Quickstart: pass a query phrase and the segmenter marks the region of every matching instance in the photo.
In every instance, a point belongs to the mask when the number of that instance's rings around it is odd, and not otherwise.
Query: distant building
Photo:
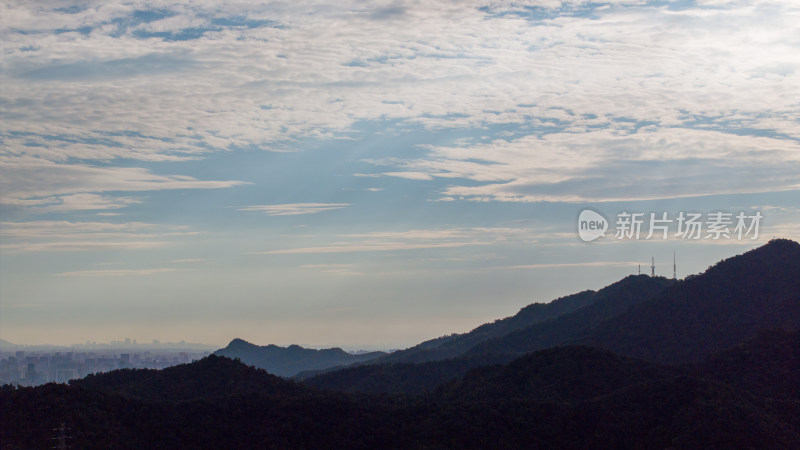
[[[26,384],[30,385],[34,385],[38,384],[39,380],[39,376],[35,369],[35,363],[29,363],[26,368],[25,373],[24,380]]]

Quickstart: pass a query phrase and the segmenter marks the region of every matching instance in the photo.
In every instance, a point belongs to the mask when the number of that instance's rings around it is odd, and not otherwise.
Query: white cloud
[[[383,243],[360,244],[356,243],[338,244],[325,246],[297,248],[273,250],[261,252],[251,252],[250,254],[256,255],[307,254],[338,253],[383,252],[423,249],[442,248],[449,248],[462,247],[472,245],[485,245],[488,243],[480,242],[456,243],[416,243],[387,242]]]
[[[386,231],[340,235],[343,237],[356,239],[362,242],[368,241],[389,239],[394,240],[412,241],[431,240],[454,239],[481,239],[504,240],[509,238],[530,237],[539,235],[539,233],[533,234],[533,230],[525,228],[515,228],[501,227],[481,228],[477,227],[475,228],[426,229],[415,229],[404,231]]]
[[[263,212],[271,216],[296,215],[316,214],[320,212],[341,209],[350,205],[346,203],[293,203],[291,204],[256,205],[244,207],[239,209],[241,211],[250,211]]]
[[[64,241],[52,241],[2,244],[0,246],[4,251],[13,252],[74,252],[91,251],[114,250],[140,250],[161,247],[168,244],[166,242],[149,240],[142,241],[138,240],[118,240],[110,241],[96,240],[93,238],[90,240],[80,241],[76,240]]]
[[[77,251],[112,250],[132,250],[149,249],[170,245],[182,237],[194,236],[199,234],[182,226],[168,226],[136,222],[120,223],[98,222],[44,221],[29,221],[27,222],[0,222],[0,236],[3,242],[0,246],[3,251],[14,252]]]
[[[636,267],[637,265],[644,264],[640,261],[636,262],[628,261],[594,261],[592,262],[564,263],[547,263],[493,267],[490,269],[501,270],[523,270],[564,268],[571,267]]]
[[[512,124],[538,142],[536,154],[518,149],[517,157],[475,154],[482,164],[439,148],[429,158],[385,171],[385,175],[423,180],[450,176],[493,183],[489,186],[453,186],[443,197],[494,200],[560,200],[640,198],[619,193],[631,186],[609,184],[602,195],[592,196],[573,188],[541,193],[530,183],[554,185],[590,174],[599,159],[671,160],[714,151],[740,157],[747,145],[761,152],[763,143],[744,142],[760,134],[771,136],[771,146],[797,146],[800,53],[794,36],[800,10],[794,2],[713,2],[713,7],[664,8],[635,1],[611,2],[612,7],[592,9],[590,17],[560,12],[592,8],[584,2],[343,2],[333,7],[327,2],[266,3],[200,1],[190,5],[161,2],[19,2],[2,4],[0,91],[1,155],[14,166],[13,192],[2,197],[28,201],[47,196],[189,187],[210,188],[233,186],[237,182],[192,180],[154,174],[142,168],[95,166],[91,161],[113,162],[123,159],[153,162],[179,162],[237,148],[290,149],[297,138],[330,139],[349,137],[356,122],[388,119],[433,128],[487,129],[493,124]],[[696,173],[683,191],[659,184],[671,195],[694,195],[703,192],[740,192],[712,185],[703,189],[709,173]],[[761,182],[740,191],[767,190],[798,186],[798,179],[767,169]],[[786,149],[768,154],[775,166],[797,161]],[[670,146],[643,135],[641,126],[655,127]],[[629,135],[653,149],[622,145]],[[708,149],[677,139],[692,134]],[[713,142],[732,142],[738,150],[727,151]],[[37,178],[47,184],[37,189],[24,181]],[[190,40],[177,39],[187,29],[196,30]],[[715,171],[716,183],[727,166]]]
[[[151,268],[149,269],[118,269],[96,270],[89,270],[65,272],[59,273],[54,276],[62,277],[109,277],[132,276],[146,276],[164,273],[175,272],[182,269],[170,268]]]
[[[309,269],[314,269],[318,270],[322,273],[337,275],[360,275],[364,274],[353,269],[353,264],[308,264],[299,266],[300,268]]]
[[[343,269],[348,268],[352,266],[351,264],[305,264],[298,267],[309,269]]]
[[[463,147],[432,147],[427,157],[404,161],[392,160],[372,162],[379,165],[391,165],[406,168],[412,173],[426,174],[430,178],[447,178],[452,184],[443,191],[444,199],[462,198],[472,200],[530,201],[618,201],[796,189],[800,167],[800,142],[768,137],[740,136],[713,130],[681,129],[657,129],[651,127],[628,133],[619,133],[609,130],[589,131],[577,134],[568,132],[552,133],[542,137],[528,136],[509,141],[503,140]]]
[[[276,249],[249,253],[256,255],[318,254],[339,253],[387,252],[429,249],[444,249],[507,243],[514,242],[530,242],[539,237],[549,236],[548,234],[523,228],[499,228],[464,228],[376,232],[353,234],[344,234],[337,236],[341,240],[325,245],[321,245]]]
[[[179,264],[188,264],[201,263],[206,262],[206,259],[200,258],[186,258],[184,259],[177,259],[169,261],[172,263]]]
[[[158,175],[144,168],[130,167],[99,166],[58,163],[37,158],[23,157],[0,157],[0,171],[5,187],[0,194],[0,203],[35,207],[53,211],[120,208],[141,201],[137,198],[122,196],[101,196],[94,193],[113,191],[148,191],[170,189],[213,189],[230,187],[247,184],[239,181],[205,181],[182,175]]]
[[[43,206],[42,209],[48,211],[65,211],[88,210],[120,209],[132,204],[142,203],[142,199],[133,197],[119,197],[103,196],[95,194],[84,193],[82,194],[76,194],[66,195],[59,197],[53,197],[45,200],[51,201],[51,204]]]
[[[383,173],[383,175],[401,178],[413,180],[432,180],[433,176],[430,174],[422,172],[407,171],[405,172],[389,172]]]
[[[381,117],[409,119],[433,126],[460,126],[549,119],[591,112],[601,117],[632,117],[655,121],[678,120],[682,110],[692,113],[735,110],[757,121],[752,112],[779,111],[768,120],[776,120],[793,109],[789,100],[763,94],[778,88],[791,89],[791,77],[752,79],[750,71],[776,63],[797,65],[796,49],[785,38],[798,14],[797,8],[785,3],[772,9],[733,4],[712,10],[687,9],[675,11],[654,7],[596,10],[594,19],[566,16],[541,20],[535,28],[521,15],[490,13],[525,12],[522,2],[492,3],[487,14],[476,9],[482,2],[438,3],[397,2],[404,20],[374,20],[387,5],[340,4],[335,9],[324,3],[250,5],[208,2],[192,6],[163,4],[173,15],[133,26],[118,36],[119,30],[104,30],[101,25],[115,18],[131,18],[132,6],[112,2],[71,15],[22,3],[6,7],[6,17],[13,17],[5,31],[10,75],[6,81],[22,90],[8,90],[12,100],[29,102],[29,112],[17,107],[11,123],[39,135],[58,136],[44,127],[82,136],[87,142],[101,133],[128,131],[134,123],[139,134],[125,138],[133,155],[155,143],[158,156],[172,146],[192,152],[208,152],[201,142],[216,147],[274,143],[292,136],[327,136],[348,129],[354,121]],[[164,58],[178,63],[153,65],[155,73],[112,82],[97,80],[65,90],[57,78],[47,85],[25,81],[23,69],[43,71],[68,64],[113,64],[138,58]],[[229,27],[186,42],[136,38],[136,31],[174,31],[190,27],[214,29],[211,18],[236,16],[271,19],[282,27]],[[88,35],[54,35],[46,30],[96,26]],[[33,122],[30,118],[43,112],[49,120]],[[59,99],[45,111],[45,97]],[[157,3],[143,3],[135,9],[155,8]],[[13,30],[36,30],[40,33],[21,35]],[[192,66],[189,72],[182,71],[181,60]],[[560,2],[539,3],[553,8]]]

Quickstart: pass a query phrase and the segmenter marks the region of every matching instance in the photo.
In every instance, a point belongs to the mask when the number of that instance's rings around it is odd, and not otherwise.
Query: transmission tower
[[[675,280],[677,279],[676,260],[676,255],[674,251],[673,254],[673,279]]]

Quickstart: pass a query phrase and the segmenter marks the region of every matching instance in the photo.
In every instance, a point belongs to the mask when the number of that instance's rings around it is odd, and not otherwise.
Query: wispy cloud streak
[[[290,204],[256,205],[244,207],[239,209],[241,211],[249,211],[262,212],[271,216],[298,215],[314,214],[327,211],[342,209],[350,205],[347,203],[294,203]]]

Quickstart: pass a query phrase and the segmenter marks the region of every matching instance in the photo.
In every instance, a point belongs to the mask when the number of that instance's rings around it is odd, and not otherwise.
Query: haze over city
[[[275,2],[49,1],[0,3],[0,331],[0,338],[18,344],[66,344],[130,339],[193,342],[222,346],[235,337],[259,344],[400,348],[517,313],[524,305],[607,285],[639,270],[671,278],[676,257],[678,278],[703,271],[714,262],[759,246],[776,237],[800,240],[800,77],[799,6],[793,1],[740,1],[470,2]],[[610,226],[604,237],[589,243],[579,240],[577,218],[586,207],[603,214]],[[642,235],[616,238],[621,213],[643,213]],[[700,214],[704,227],[698,239],[679,234],[679,214]],[[658,232],[647,238],[651,215],[670,219],[667,240]],[[761,218],[758,227],[736,235],[737,215]],[[725,234],[708,233],[715,213],[729,214]]]

